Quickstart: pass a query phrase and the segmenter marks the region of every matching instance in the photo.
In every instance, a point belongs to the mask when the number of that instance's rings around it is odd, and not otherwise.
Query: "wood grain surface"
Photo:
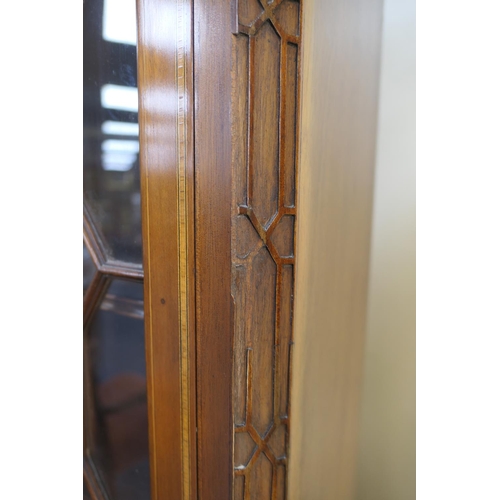
[[[297,278],[295,299],[294,366],[292,385],[292,407],[290,465],[290,500],[349,500],[353,494],[365,325],[376,134],[382,0],[312,0],[304,3],[303,50],[303,77],[297,247]]]
[[[144,281],[151,490],[152,500],[315,500],[352,498],[365,318],[376,127],[381,0],[238,0],[138,0],[138,60],[141,184],[144,256],[144,269],[105,259],[105,250],[89,215],[84,218],[85,240],[99,273],[86,292],[85,325],[89,322],[113,275]],[[89,460],[84,465],[86,483],[94,498],[106,498]],[[93,439],[90,425],[85,439]]]
[[[231,246],[231,113],[231,0],[194,0],[193,25],[195,72],[195,181],[196,219],[195,223],[196,245],[196,333],[197,367],[198,494],[199,500],[225,500],[231,498],[232,475],[232,406],[231,402],[232,358]]]
[[[298,91],[300,84],[300,39],[301,5],[297,0],[277,0],[269,3],[253,1],[239,2],[237,12],[238,27],[233,43],[232,152],[232,293],[234,300],[234,351],[233,384],[234,438],[234,500],[285,499],[286,495],[290,411],[289,398],[293,316],[293,301],[295,254],[296,181],[298,128]]]
[[[170,1],[162,0],[138,0],[138,55],[141,185],[144,251],[144,279],[146,354],[148,374],[148,402],[150,445],[151,499],[160,500],[173,498],[187,500],[196,498],[195,354],[194,331],[194,190],[192,124],[193,102],[192,75],[191,16],[192,6],[189,0]]]

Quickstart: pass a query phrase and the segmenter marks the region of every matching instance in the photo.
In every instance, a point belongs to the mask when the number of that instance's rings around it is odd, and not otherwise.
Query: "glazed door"
[[[84,319],[84,497],[143,500],[151,499],[148,442],[147,384],[144,331],[144,313],[140,186],[136,27],[136,9],[134,1],[86,0],[83,6],[84,33],[83,100],[83,175],[84,197],[83,217]]]
[[[85,0],[84,5],[84,395],[84,495],[95,499],[132,500],[196,498],[196,384],[194,356],[194,300],[193,201],[191,95],[186,92],[192,78],[187,62],[190,55],[191,7],[190,3],[167,0],[136,3],[132,0]]]

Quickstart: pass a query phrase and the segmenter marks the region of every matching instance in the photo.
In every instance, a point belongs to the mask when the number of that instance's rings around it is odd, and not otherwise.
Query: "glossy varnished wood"
[[[200,500],[229,500],[231,496],[232,474],[232,408],[231,399],[232,353],[231,274],[231,48],[232,41],[231,26],[231,0],[194,0],[195,120],[196,226],[197,377],[198,477],[198,493]]]
[[[297,282],[295,298],[294,364],[291,431],[290,500],[315,499],[347,500],[353,498],[354,477],[365,325],[376,135],[382,1],[378,0],[309,0],[303,6],[303,78],[297,248]]]
[[[138,51],[139,107],[144,258],[146,352],[148,375],[148,389],[151,481],[152,500],[178,499],[187,500],[196,498],[195,378],[194,341],[193,157],[192,152],[192,85],[191,40],[191,3],[187,0],[138,0]]]
[[[376,110],[380,1],[344,0],[300,2],[293,0],[138,0],[138,67],[144,269],[108,259],[105,248],[89,213],[84,218],[84,238],[98,271],[85,296],[84,322],[87,326],[114,275],[140,281],[144,275],[151,489],[152,500],[262,500],[350,498],[354,457],[360,369],[365,312]],[[107,498],[91,460],[84,460],[85,480],[94,498]],[[305,92],[301,92],[302,59],[305,64]],[[86,429],[86,440],[92,440],[92,426]]]

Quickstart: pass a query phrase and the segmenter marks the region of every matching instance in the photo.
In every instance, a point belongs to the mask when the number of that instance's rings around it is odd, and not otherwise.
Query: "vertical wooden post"
[[[192,5],[190,0],[138,0],[138,59],[141,183],[144,251],[145,315],[146,352],[148,375],[151,492],[152,500],[176,499],[183,500],[196,500],[196,373],[195,350],[194,212],[193,113]]]

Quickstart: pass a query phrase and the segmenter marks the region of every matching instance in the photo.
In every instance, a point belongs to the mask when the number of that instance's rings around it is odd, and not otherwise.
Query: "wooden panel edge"
[[[302,49],[301,130],[299,149],[299,206],[297,234],[297,277],[295,285],[295,311],[292,395],[293,416],[291,434],[290,470],[288,489],[290,500],[325,498],[345,500],[353,497],[361,377],[364,343],[375,151],[382,2],[366,0],[313,0],[304,3],[304,36]]]
[[[142,211],[143,215],[145,320],[151,483],[151,498],[158,500],[169,498],[192,500],[196,497],[196,463],[194,327],[193,167],[192,138],[192,59],[190,55],[192,40],[191,0],[138,0],[138,68]]]
[[[231,0],[194,0],[193,20],[194,28],[193,52],[195,71],[195,133],[196,289],[197,412],[198,496],[200,500],[229,500],[232,496],[232,348],[230,218],[231,196],[231,117],[230,113],[231,91],[231,47],[232,41],[231,26]]]

